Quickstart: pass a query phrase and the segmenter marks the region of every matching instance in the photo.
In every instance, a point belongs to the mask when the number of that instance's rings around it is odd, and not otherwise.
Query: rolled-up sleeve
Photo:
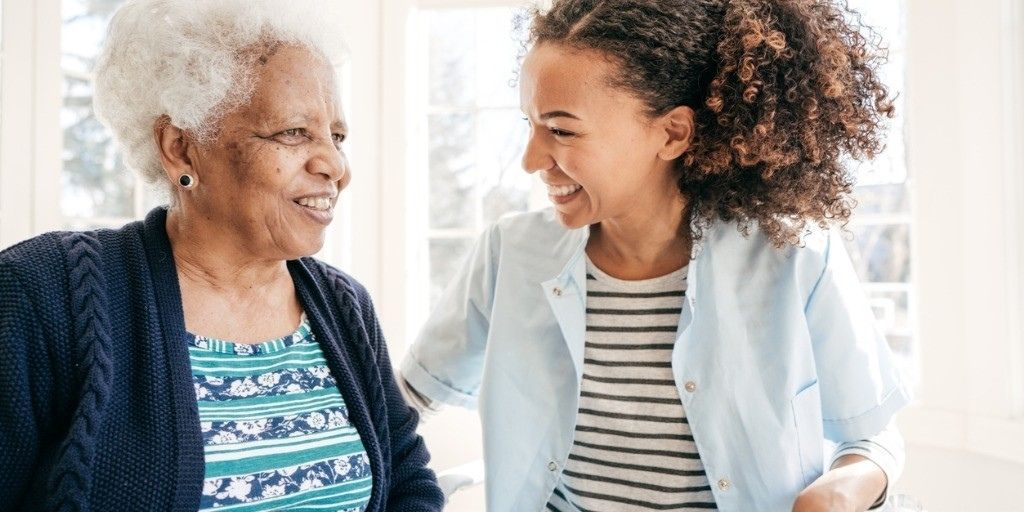
[[[837,230],[831,230],[825,246],[823,269],[808,299],[805,310],[820,386],[825,437],[838,443],[871,439],[887,428],[896,412],[910,401],[910,396],[903,383],[887,341],[877,325],[863,290]]]
[[[886,488],[876,502],[872,505],[871,510],[880,507],[886,502],[889,491],[902,474],[905,462],[905,449],[903,439],[896,426],[894,421],[890,421],[885,429],[869,439],[842,443],[836,448],[828,467],[833,466],[837,460],[846,455],[859,455],[875,463],[885,474],[887,482]]]
[[[416,340],[409,350],[400,367],[401,375],[414,390],[433,401],[470,408],[475,407],[482,376],[497,267],[497,249],[500,239],[497,226],[492,226],[480,236],[455,278],[447,287]]]

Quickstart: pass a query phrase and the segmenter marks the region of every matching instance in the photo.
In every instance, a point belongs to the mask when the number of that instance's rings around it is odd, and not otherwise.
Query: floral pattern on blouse
[[[235,506],[245,511],[289,510],[295,508],[325,510],[364,511],[373,488],[370,462],[359,434],[349,421],[347,406],[304,314],[301,324],[292,335],[253,345],[240,344],[191,334],[188,339],[206,466],[200,510],[205,511]]]

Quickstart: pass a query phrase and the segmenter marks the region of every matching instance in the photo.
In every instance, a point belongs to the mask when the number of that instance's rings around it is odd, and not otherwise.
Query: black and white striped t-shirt
[[[685,300],[686,268],[658,278],[639,281],[613,279],[587,260],[587,322],[584,370],[574,443],[560,481],[549,500],[547,509],[563,512],[669,510],[716,510],[716,504],[690,431],[671,368],[671,355]]]

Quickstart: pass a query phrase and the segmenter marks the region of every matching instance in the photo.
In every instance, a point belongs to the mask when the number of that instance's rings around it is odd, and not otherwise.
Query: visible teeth
[[[574,184],[575,185],[557,186],[548,186],[548,191],[549,195],[556,196],[565,196],[574,193],[580,189],[582,185]]]
[[[326,197],[305,197],[297,200],[296,202],[302,206],[308,207],[313,209],[322,210],[329,210],[331,207],[331,199]]]

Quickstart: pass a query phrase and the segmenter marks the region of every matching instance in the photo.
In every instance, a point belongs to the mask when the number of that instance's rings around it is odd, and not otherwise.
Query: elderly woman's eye
[[[332,133],[332,138],[335,144],[339,144],[339,145],[345,141],[347,137],[347,135],[346,134],[338,133],[334,133],[333,135]]]
[[[300,128],[294,128],[292,129],[284,130],[279,134],[289,137],[295,137],[304,135],[304,130]]]

